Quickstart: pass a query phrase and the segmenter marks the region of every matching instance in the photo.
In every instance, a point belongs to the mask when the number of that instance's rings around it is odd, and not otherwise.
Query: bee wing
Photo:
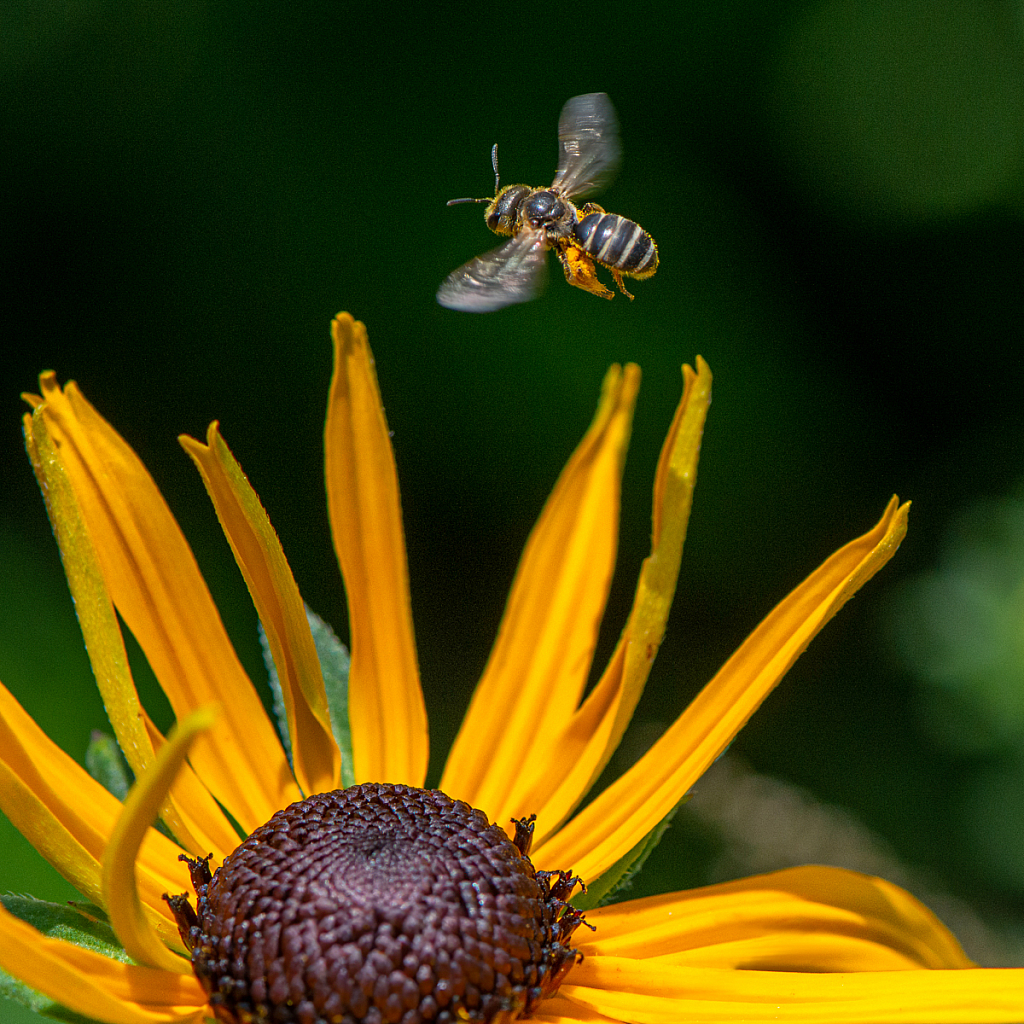
[[[544,232],[524,230],[520,234],[496,249],[471,260],[447,276],[437,292],[437,302],[448,308],[470,312],[487,312],[535,298],[543,288],[546,274],[546,238]]]
[[[617,170],[621,155],[617,117],[606,93],[590,93],[568,99],[561,113],[559,123],[559,156],[556,175],[551,187],[569,197],[588,195],[607,185]]]

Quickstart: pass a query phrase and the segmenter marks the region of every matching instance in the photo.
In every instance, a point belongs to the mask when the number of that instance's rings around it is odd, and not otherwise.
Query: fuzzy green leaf
[[[7,894],[0,897],[0,902],[10,913],[31,925],[43,934],[93,951],[116,960],[131,963],[130,959],[117,941],[103,911],[89,904],[55,904],[25,896]],[[26,1007],[39,1015],[70,1024],[95,1024],[92,1020],[64,1007],[49,997],[32,989],[0,968],[0,995]]]
[[[325,686],[333,735],[341,752],[341,783],[343,788],[354,784],[352,746],[348,710],[348,686],[350,663],[350,655],[345,645],[341,643],[331,627],[313,611],[306,606],[306,613],[319,659]]]
[[[350,662],[349,652],[326,622],[306,605],[307,619],[318,656],[325,687],[332,731],[341,753],[341,782],[343,789],[354,784],[351,736],[348,714],[348,681]],[[262,624],[259,624],[259,635],[273,699],[273,710],[286,752],[291,762],[291,744],[281,686]]]
[[[93,731],[85,756],[85,766],[90,775],[119,800],[123,802],[126,797],[132,782],[131,772],[116,741],[113,737],[97,731]]]
[[[663,837],[684,798],[678,805],[674,808],[635,846],[598,878],[588,885],[586,894],[578,894],[569,901],[578,909],[585,911],[607,904],[617,894],[631,885],[635,876],[642,868],[647,858]]]

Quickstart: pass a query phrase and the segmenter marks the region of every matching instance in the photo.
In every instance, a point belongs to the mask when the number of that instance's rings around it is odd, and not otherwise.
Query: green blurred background
[[[11,0],[0,14],[0,213],[4,302],[0,448],[0,677],[51,735],[78,758],[103,718],[41,502],[22,449],[19,396],[44,368],[76,381],[143,457],[185,528],[250,674],[264,678],[252,608],[199,480],[175,439],[217,419],[275,523],[306,600],[345,636],[345,599],[330,545],[323,498],[321,428],[330,371],[329,317],[344,308],[368,324],[400,471],[419,653],[431,722],[434,779],[491,644],[521,547],[560,469],[589,421],[608,364],[636,360],[645,371],[624,487],[620,558],[598,661],[612,649],[649,541],[649,484],[680,389],[679,365],[702,353],[717,376],[684,566],[670,628],[623,758],[672,719],[764,614],[830,552],[874,523],[892,492],[914,500],[909,537],[894,562],[826,629],[732,747],[745,765],[824,806],[844,807],[910,869],[974,908],[1019,952],[1024,899],[1024,618],[1010,603],[1024,578],[1024,543],[994,547],[1004,577],[979,607],[1003,618],[1001,655],[964,687],[924,663],[951,634],[914,594],[925,573],[957,573],[955,523],[979,502],[1010,501],[1024,473],[1022,284],[1024,280],[1024,8],[1002,0],[734,0],[579,8],[576,20],[514,8],[428,8],[403,14],[370,5]],[[445,208],[446,199],[491,191],[490,146],[500,141],[504,181],[545,185],[554,173],[557,113],[571,94],[608,91],[621,120],[625,163],[600,202],[646,227],[660,244],[660,272],[608,304],[565,285],[556,267],[540,301],[479,317],[438,308],[433,292],[448,271],[496,243],[476,207]],[[696,812],[701,790],[655,854],[642,891],[718,878],[728,837]],[[0,887],[65,900],[71,892],[4,822]],[[953,583],[933,604],[962,629]],[[981,716],[981,742],[960,742],[957,721]],[[162,725],[169,720],[140,667],[141,686]]]

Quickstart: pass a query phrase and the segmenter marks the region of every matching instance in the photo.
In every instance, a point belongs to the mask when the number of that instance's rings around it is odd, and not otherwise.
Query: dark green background
[[[266,505],[308,602],[345,634],[345,600],[329,541],[323,498],[321,429],[330,370],[329,317],[344,308],[368,324],[401,476],[413,605],[437,771],[491,643],[520,549],[559,470],[589,421],[607,365],[632,359],[645,370],[624,489],[620,563],[598,659],[608,653],[626,614],[649,534],[649,490],[658,449],[679,396],[679,365],[702,353],[717,376],[683,572],[668,635],[637,718],[669,722],[771,606],[833,550],[874,523],[892,492],[914,500],[909,538],[895,560],[828,628],[734,744],[754,766],[854,810],[904,857],[974,903],[1021,915],[1024,880],[987,869],[958,788],[976,763],[940,746],[921,728],[916,684],[884,646],[886,598],[903,578],[931,564],[948,517],[978,496],[1008,492],[1021,475],[1024,87],[1021,7],[1001,2],[693,2],[586,8],[430,7],[410,14],[386,5],[121,2],[9,3],[0,32],[0,206],[3,300],[0,676],[53,737],[78,758],[102,716],[43,509],[21,446],[19,396],[44,368],[74,380],[144,458],[186,530],[253,678],[262,675],[253,611],[198,478],[174,438],[216,419]],[[481,317],[437,307],[433,292],[449,270],[495,244],[476,207],[445,208],[447,198],[490,192],[489,147],[500,141],[504,180],[546,184],[554,170],[556,117],[569,95],[606,90],[619,110],[626,160],[600,202],[647,227],[661,247],[659,274],[608,304],[564,285],[556,268],[540,301]],[[659,851],[657,885],[702,882],[701,840],[678,827]],[[62,899],[68,892],[36,871],[12,837],[0,866],[0,886]]]

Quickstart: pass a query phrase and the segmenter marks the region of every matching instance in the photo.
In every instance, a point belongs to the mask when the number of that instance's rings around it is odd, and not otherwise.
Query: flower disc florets
[[[567,943],[583,916],[564,902],[578,880],[566,873],[536,872],[527,855],[532,822],[518,822],[514,842],[480,811],[441,793],[397,785],[367,784],[309,797],[279,812],[241,844],[212,877],[205,861],[190,862],[198,901],[194,914],[185,896],[170,898],[197,973],[220,1020],[241,1024],[264,1021],[279,1024],[396,1024],[486,1022],[528,1014],[541,998],[554,990],[579,955]]]

